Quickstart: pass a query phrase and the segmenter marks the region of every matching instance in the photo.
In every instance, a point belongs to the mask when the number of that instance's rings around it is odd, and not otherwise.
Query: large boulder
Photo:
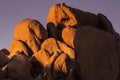
[[[32,68],[31,64],[28,59],[24,54],[23,52],[18,52],[11,58],[11,62],[4,67],[3,70],[5,74],[6,77],[12,79],[12,80],[15,79],[20,78],[20,75],[22,79],[22,77],[25,78],[32,77]]]
[[[20,40],[27,44],[31,50],[35,53],[36,52],[40,49],[41,43],[46,39],[48,35],[47,30],[45,30],[45,29],[42,25],[41,23],[36,20],[28,18],[26,19],[25,19],[16,25],[15,29],[14,30],[14,39],[16,40]]]
[[[49,11],[47,19],[47,22],[53,22],[56,26],[60,23],[62,23],[66,26],[73,26],[77,25],[77,21],[75,17],[68,7],[64,4],[56,4],[52,6]]]
[[[120,55],[119,54],[119,50],[118,46],[117,41],[114,36],[107,32],[98,29],[96,28],[88,27],[84,28],[77,29],[74,41],[75,50],[76,68],[76,73],[79,77],[80,79],[85,80],[117,80],[117,79],[119,75],[119,59]]]
[[[6,49],[1,49],[0,52],[0,66],[1,68],[10,62],[10,60],[7,56],[9,53],[10,52]]]
[[[76,31],[77,29],[71,27],[67,27],[63,29],[62,34],[62,38],[66,44],[73,48],[74,48],[74,43],[73,43],[75,36]]]
[[[16,52],[21,51],[19,52],[24,52],[26,56],[30,57],[33,53],[31,49],[30,51],[30,48],[27,46],[28,45],[23,42],[19,40],[13,40],[10,46],[10,50],[9,48],[10,52],[10,56],[9,54],[10,59],[15,53],[16,55]]]
[[[63,4],[56,4],[51,7],[48,14],[47,18],[47,22],[51,22],[55,24],[57,26],[59,24],[63,24],[67,27],[76,27],[74,28],[84,27],[88,26],[95,27],[108,32],[112,34],[116,35],[116,32],[115,32],[113,27],[111,23],[106,16],[100,13],[96,15],[96,14],[88,12],[87,12],[74,8],[71,7],[66,5],[67,4],[61,3]]]
[[[65,26],[72,27],[76,27],[87,26],[91,26],[98,27],[99,25],[99,21],[98,17],[94,14],[93,13],[85,12],[81,10],[70,7],[63,3],[61,4],[56,4],[51,7],[49,13],[48,12],[47,22],[52,22],[56,25],[60,23],[64,24]]]

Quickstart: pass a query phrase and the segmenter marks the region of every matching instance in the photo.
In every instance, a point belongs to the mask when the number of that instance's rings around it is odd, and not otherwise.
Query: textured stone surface
[[[0,68],[1,68],[10,62],[10,60],[7,56],[9,53],[10,52],[6,49],[1,49],[0,52]]]
[[[73,43],[75,36],[76,31],[77,29],[69,27],[67,27],[63,29],[62,34],[62,38],[65,42],[66,44],[73,48],[74,48],[74,43]]]
[[[10,63],[5,66],[3,70],[6,76],[7,77],[13,79],[17,79],[19,77],[20,79],[20,75],[22,77],[23,75],[26,79],[26,77],[32,77],[32,68],[31,64],[27,58],[24,54],[25,53],[17,52],[16,55],[13,56]]]
[[[52,78],[50,77],[54,77],[54,79],[57,79],[59,76],[59,78],[63,78],[67,76],[68,76],[70,70],[73,65],[72,61],[74,61],[74,55],[75,55],[74,51],[63,43],[54,39],[55,38],[50,38],[46,40],[42,43],[41,48],[41,50],[33,55],[33,57],[35,57],[38,62],[42,64],[41,65],[44,67],[45,71],[47,71],[48,76],[46,77]]]
[[[38,51],[40,48],[41,42],[42,42],[47,38],[48,34],[44,27],[43,27],[41,23],[40,23],[36,20],[31,19],[27,18],[29,19],[24,19],[24,20],[17,24],[14,30],[14,39],[16,40],[20,40],[24,42],[31,48],[34,53]]]
[[[33,19],[27,18],[21,21],[21,22],[17,24],[14,30],[14,37],[12,43],[11,41],[9,52],[8,50],[4,48],[0,50],[0,80],[120,80],[120,35],[116,32],[115,31],[112,24],[106,16],[100,13],[96,14],[89,12],[84,11],[65,5],[67,4],[61,3],[63,4],[55,4],[51,7],[47,17],[47,27],[46,25],[47,31],[44,27],[39,21]]]
[[[47,22],[53,22],[56,26],[60,23],[62,23],[66,26],[75,26],[77,23],[77,21],[75,17],[68,7],[64,4],[57,4],[53,5],[50,9],[49,14],[48,12]]]
[[[75,46],[75,55],[77,67],[77,73],[81,79],[86,80],[117,80],[119,73],[119,54],[118,50],[119,50],[117,42],[115,38],[111,34],[101,30],[95,28],[85,27],[87,28],[82,28],[78,29],[76,33],[74,42]]]
[[[31,53],[27,45],[25,45],[22,41],[14,40],[13,40],[10,46],[10,50],[9,48],[10,52],[10,56],[9,54],[10,59],[15,53],[16,55],[16,52],[21,51],[19,52],[24,52],[26,56],[30,57],[32,53],[32,51]]]
[[[73,49],[69,47],[65,44],[53,38],[50,38],[46,40],[42,43],[41,48],[42,49],[47,50],[45,51],[49,51],[50,56],[54,51],[59,50],[61,50],[69,56],[70,56],[71,59],[74,59],[75,54]]]

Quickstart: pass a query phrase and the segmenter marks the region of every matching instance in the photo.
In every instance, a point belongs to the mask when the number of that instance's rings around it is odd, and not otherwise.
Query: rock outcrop
[[[10,56],[14,54],[15,53],[12,53],[16,51],[16,47],[18,51],[22,49],[24,48],[24,49],[23,51],[25,51],[24,53],[28,55],[26,56],[32,56],[28,54],[29,51],[28,52],[27,49],[26,48],[29,48],[29,49],[30,50],[34,53],[35,53],[39,50],[40,50],[41,43],[46,39],[48,35],[47,30],[44,30],[46,29],[42,26],[43,25],[36,20],[32,20],[34,19],[26,18],[28,19],[25,19],[16,25],[15,29],[14,30],[14,39],[11,45],[10,50],[10,54],[11,52]],[[13,45],[15,44],[19,46],[17,46]],[[24,47],[25,47],[26,47],[25,49]]]
[[[55,79],[63,77],[68,76],[68,74],[70,70],[73,65],[71,64],[74,64],[74,58],[75,54],[73,50],[65,45],[65,44],[61,42],[56,40],[57,39],[51,38],[50,38],[46,40],[42,43],[41,48],[41,50],[33,55],[33,57],[35,57],[38,62],[43,66],[46,71],[46,68],[48,72],[46,73],[53,74],[52,77],[56,78]],[[50,75],[49,77],[51,77]],[[50,72],[51,71],[53,72]]]
[[[97,14],[97,15],[93,13],[87,12],[77,9],[71,7],[66,5],[67,4],[61,3],[63,4],[56,4],[51,7],[47,17],[47,22],[54,23],[55,27],[59,28],[58,27],[58,25],[61,24],[65,25],[65,27],[72,27],[77,29],[79,28],[86,27],[88,26],[97,28],[105,31],[110,33],[116,37],[118,36],[113,27],[111,22],[108,20],[106,16],[100,13]],[[70,32],[67,36],[67,29],[63,30],[63,32],[62,37],[66,44],[74,48],[73,43],[74,42],[72,42],[74,38],[73,37],[75,33],[74,29],[73,32],[72,32],[69,28]],[[72,37],[70,39],[70,37],[72,33]],[[60,32],[62,32],[61,30]]]
[[[47,29],[44,28],[41,23],[36,20],[28,18],[27,18],[23,20],[19,23],[16,26],[14,30],[14,38],[11,43],[9,51],[5,49],[0,50],[0,80],[55,80],[120,80],[120,36],[114,29],[111,22],[110,22],[106,16],[100,13],[96,14],[84,11],[70,7],[63,3],[64,4],[56,4],[51,7],[47,17]]]

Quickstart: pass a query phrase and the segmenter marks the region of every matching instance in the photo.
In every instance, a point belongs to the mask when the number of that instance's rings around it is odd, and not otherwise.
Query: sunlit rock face
[[[50,9],[47,18],[46,30],[44,27],[40,22],[34,19],[27,18],[23,20],[15,26],[14,33],[14,37],[12,41],[11,42],[9,51],[6,49],[1,49],[0,52],[0,80],[34,80],[119,80],[120,78],[120,66],[119,68],[120,62],[120,34],[116,33],[112,25],[112,24],[106,16],[100,13],[96,14],[90,12],[86,12],[75,8],[73,8],[63,3],[61,4],[54,4]]]
[[[66,28],[68,29],[63,30],[64,29],[63,27],[60,31],[60,32],[62,36],[63,41],[68,45],[73,48],[74,48],[73,40],[74,40],[75,29],[76,29],[89,26],[92,27],[94,27],[105,31],[110,33],[116,37],[118,36],[113,27],[111,22],[110,22],[106,16],[100,13],[96,14],[88,12],[87,12],[74,8],[71,7],[66,5],[67,4],[61,3],[63,4],[54,4],[50,9],[47,17],[47,21],[48,23],[52,23],[56,26],[53,27],[57,27],[59,30],[60,28],[59,24],[63,24],[66,27],[72,27],[74,30],[70,29]],[[62,33],[62,30],[64,31]],[[64,26],[60,26],[62,27]],[[71,39],[70,37],[71,35]]]
[[[12,57],[18,51],[22,52],[23,51],[25,53],[25,55],[30,56],[33,53],[29,51],[29,49],[27,48],[27,45],[24,44],[22,41],[14,40],[11,42],[11,45],[10,45],[10,54],[9,57]],[[31,53],[31,54],[30,54]]]
[[[35,57],[38,62],[41,63],[44,68],[47,69],[48,72],[46,73],[52,74],[52,75],[55,79],[63,77],[68,76],[69,73],[72,66],[73,66],[72,63],[73,65],[72,61],[74,61],[74,58],[75,54],[73,50],[73,49],[70,48],[65,44],[61,42],[56,40],[57,39],[51,38],[50,38],[46,40],[42,43],[41,48],[41,50],[33,55],[33,57]],[[53,72],[50,72],[51,71]]]
[[[63,29],[62,32],[62,38],[65,42],[67,44],[71,47],[74,48],[74,43],[73,43],[75,36],[76,31],[77,29],[71,27],[67,27]]]
[[[77,25],[77,21],[75,17],[68,7],[64,4],[57,4],[53,5],[50,9],[49,14],[48,12],[47,22],[52,22],[56,25],[59,25],[57,24],[62,23],[66,26],[73,26]]]
[[[32,56],[28,54],[31,54],[27,52],[31,52],[26,50],[30,50],[34,53],[38,51],[39,50],[40,50],[41,43],[47,38],[48,34],[44,27],[43,27],[41,23],[36,20],[28,18],[26,19],[25,19],[16,25],[15,29],[14,30],[14,39],[12,43],[11,44],[10,49],[10,53],[13,54],[13,52],[18,51],[16,50],[20,50],[21,52],[22,48],[28,56]],[[28,48],[30,49],[25,49]],[[17,45],[19,46],[16,46]]]

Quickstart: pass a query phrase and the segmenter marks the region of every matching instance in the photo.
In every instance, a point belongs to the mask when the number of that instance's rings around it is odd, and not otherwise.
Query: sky
[[[38,19],[37,20],[46,28],[46,23],[47,25],[46,19],[50,8],[53,4],[60,3],[66,3],[66,5],[88,12],[94,13],[96,14],[101,13],[107,16],[107,17],[111,22],[112,23],[114,28],[116,32],[120,33],[120,0],[0,0],[0,49],[5,48],[9,49],[11,43],[14,37],[14,34],[13,34],[15,26],[21,21],[26,18]]]

